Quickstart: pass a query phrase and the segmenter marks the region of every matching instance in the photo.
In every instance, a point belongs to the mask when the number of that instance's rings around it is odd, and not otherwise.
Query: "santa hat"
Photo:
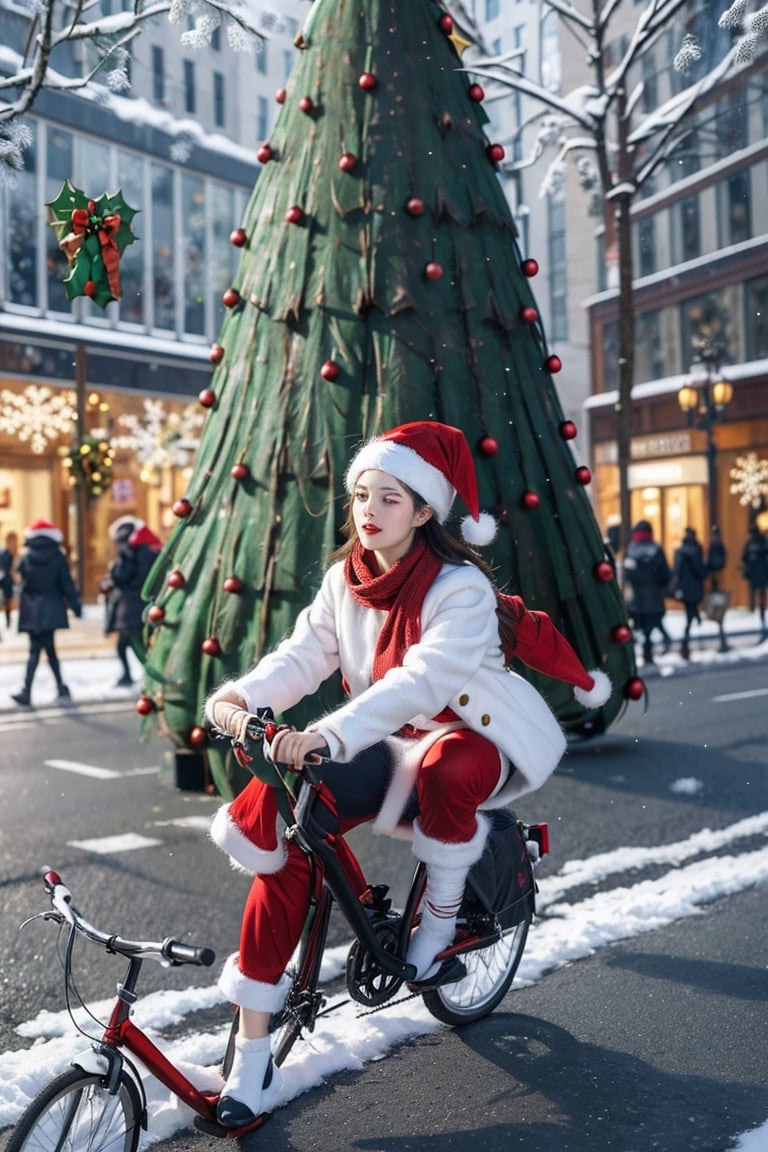
[[[135,531],[144,526],[144,522],[136,516],[126,515],[119,518],[108,526],[108,534],[113,541],[126,540]]]
[[[447,519],[456,495],[460,497],[470,514],[462,520],[462,535],[468,543],[479,546],[490,543],[496,535],[497,526],[493,516],[480,512],[475,467],[470,449],[462,430],[434,421],[416,421],[399,426],[369,441],[360,448],[348,467],[345,480],[347,491],[352,494],[359,476],[366,470],[377,469],[392,475],[420,496],[431,507],[438,522],[442,524]]]
[[[54,524],[47,520],[43,519],[37,519],[31,523],[25,530],[24,535],[25,543],[37,538],[48,538],[58,544],[63,543],[63,533]]]

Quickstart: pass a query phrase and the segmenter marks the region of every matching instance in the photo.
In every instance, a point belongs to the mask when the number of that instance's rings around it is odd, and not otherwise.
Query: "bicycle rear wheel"
[[[121,1073],[116,1094],[110,1094],[104,1085],[104,1077],[73,1068],[49,1083],[30,1104],[18,1122],[6,1147],[6,1152],[98,1152],[135,1152],[139,1141],[142,1107],[137,1087],[126,1073]]]
[[[467,974],[462,980],[421,993],[424,1003],[430,1013],[442,1022],[451,1025],[460,1025],[481,1019],[490,1014],[502,1000],[511,985],[523,954],[532,915],[528,908],[524,917],[517,925],[507,930],[493,943],[486,947],[462,953],[458,956],[467,968]]]

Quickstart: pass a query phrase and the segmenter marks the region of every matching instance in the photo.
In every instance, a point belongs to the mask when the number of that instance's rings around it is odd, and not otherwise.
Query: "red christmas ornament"
[[[565,440],[572,440],[576,438],[578,432],[576,424],[570,420],[564,420],[559,427],[559,435]]]
[[[442,266],[437,262],[431,261],[427,263],[424,271],[426,278],[432,281],[436,281],[442,278],[444,273]]]
[[[209,352],[209,357],[212,363],[216,364],[220,363],[224,356],[225,350],[223,346],[219,344],[213,344]]]
[[[425,209],[424,201],[418,197],[411,197],[406,204],[406,211],[411,215],[415,217],[422,215]]]
[[[286,222],[290,224],[299,225],[304,222],[304,213],[300,206],[294,205],[286,212],[285,217]]]
[[[85,296],[91,297],[95,296],[97,288],[96,283],[92,280],[87,280],[83,287],[83,292]]]
[[[149,622],[155,624],[162,622],[165,616],[165,611],[163,607],[154,603],[148,608],[147,617]]]
[[[538,262],[532,258],[527,258],[522,262],[521,269],[524,275],[529,278],[533,278],[538,274],[539,268]]]
[[[378,83],[376,76],[369,72],[365,72],[360,75],[358,82],[360,88],[369,92],[375,89]]]
[[[287,93],[285,88],[281,88],[276,91],[275,95],[275,99],[277,103],[282,104],[286,101]]]
[[[632,631],[627,625],[619,624],[612,629],[611,634],[611,638],[614,642],[624,644],[630,642],[633,637]]]
[[[242,228],[235,228],[230,234],[229,240],[232,245],[236,247],[244,247],[247,241],[247,236],[245,230]]]
[[[312,99],[308,96],[304,96],[299,101],[299,109],[306,114],[311,114],[314,109],[314,105]]]
[[[545,366],[548,372],[552,374],[556,374],[560,372],[562,368],[562,361],[556,354],[552,354],[545,360]]]
[[[478,448],[481,454],[486,457],[492,457],[498,452],[499,448],[497,440],[489,435],[484,435],[478,443]]]
[[[525,306],[520,311],[520,319],[523,323],[530,324],[536,323],[538,319],[538,313],[536,309],[531,306]]]
[[[343,153],[339,160],[338,165],[339,169],[345,172],[351,172],[357,164],[357,157],[351,153]]]
[[[330,382],[337,380],[341,372],[340,366],[334,360],[328,360],[321,366],[320,373],[323,379]]]
[[[502,145],[497,143],[494,143],[487,146],[486,153],[491,162],[495,163],[499,163],[505,158],[505,151]]]
[[[145,694],[142,694],[137,701],[135,706],[137,713],[143,716],[146,716],[152,713],[155,709],[155,704],[151,697]]]
[[[454,24],[451,16],[447,13],[440,17],[439,24],[440,29],[449,37],[453,31]]]
[[[243,581],[235,575],[231,575],[224,580],[223,585],[225,591],[234,594],[239,593],[243,587]]]
[[[167,586],[173,589],[180,589],[185,588],[186,580],[183,574],[180,570],[172,570],[167,579]]]
[[[189,732],[189,742],[192,747],[197,748],[204,746],[207,742],[208,736],[206,729],[201,726],[194,726]]]
[[[645,692],[645,685],[641,678],[637,677],[633,677],[625,684],[625,694],[627,698],[636,701],[641,699]]]
[[[606,583],[613,580],[615,573],[612,565],[606,560],[602,560],[595,565],[593,571],[596,578],[601,581]]]
[[[584,487],[590,483],[592,478],[590,469],[586,466],[582,465],[575,470],[574,477],[575,481]]]
[[[264,143],[259,148],[257,152],[257,159],[263,166],[273,159],[274,159],[275,154],[270,144]]]
[[[239,304],[241,298],[238,290],[234,287],[230,287],[222,294],[222,303],[228,308],[233,308]]]
[[[191,502],[187,498],[182,498],[173,503],[172,510],[175,515],[180,518],[184,518],[189,516],[192,510]]]
[[[522,500],[525,507],[529,509],[535,509],[540,503],[540,497],[534,490],[527,490],[523,495]]]
[[[208,637],[202,641],[201,648],[206,655],[213,657],[218,656],[221,652],[221,648],[218,640],[214,637]]]
[[[468,96],[473,102],[480,103],[484,100],[485,94],[484,90],[480,84],[474,83],[468,88]]]
[[[199,393],[198,398],[199,403],[205,408],[210,409],[216,404],[216,396],[212,389],[206,388]]]
[[[250,471],[247,465],[242,462],[237,462],[230,470],[230,475],[235,479],[239,481],[246,479],[250,475]]]

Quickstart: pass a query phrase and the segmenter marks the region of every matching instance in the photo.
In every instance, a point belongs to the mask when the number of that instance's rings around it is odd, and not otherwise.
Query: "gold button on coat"
[[[463,706],[467,705],[469,701],[469,697],[467,693],[463,693],[459,698],[459,704]]]
[[[483,714],[481,718],[481,724],[484,726],[488,726],[491,721],[491,717],[487,714]]]

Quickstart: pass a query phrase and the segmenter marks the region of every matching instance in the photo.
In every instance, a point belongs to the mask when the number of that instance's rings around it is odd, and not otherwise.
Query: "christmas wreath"
[[[96,497],[107,491],[112,482],[114,451],[107,440],[91,436],[86,436],[74,444],[65,462],[69,468],[71,481],[76,485],[84,485],[89,496]]]

